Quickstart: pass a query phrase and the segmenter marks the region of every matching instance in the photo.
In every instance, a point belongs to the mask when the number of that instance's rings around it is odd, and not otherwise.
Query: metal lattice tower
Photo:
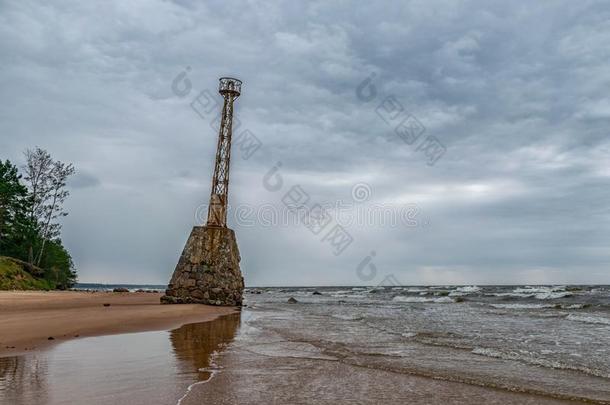
[[[229,174],[233,115],[233,105],[236,98],[238,98],[241,92],[241,81],[234,78],[225,77],[220,78],[219,89],[219,93],[224,97],[224,103],[220,123],[218,142],[211,192],[210,201],[208,212],[207,226],[218,227],[226,227],[228,195]]]

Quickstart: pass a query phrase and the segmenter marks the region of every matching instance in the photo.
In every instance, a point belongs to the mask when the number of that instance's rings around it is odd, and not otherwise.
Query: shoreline
[[[65,291],[0,291],[0,357],[8,357],[45,349],[66,341],[86,337],[174,329],[189,323],[206,322],[238,311],[237,307],[219,307],[196,304],[162,305],[159,300],[163,293],[138,292],[128,293]]]
[[[295,328],[289,326],[283,329],[279,323],[266,324],[259,321],[266,319],[265,308],[247,307],[242,314],[242,328],[254,327],[215,359],[217,370],[208,379],[191,384],[179,401],[177,405],[197,405],[213,397],[221,404],[242,403],[246,404],[271,403],[281,398],[281,403],[309,403],[307,398],[316,398],[322,403],[345,405],[354,403],[371,404],[410,403],[414,404],[445,403],[491,403],[540,405],[589,403],[596,404],[609,404],[606,400],[508,384],[504,384],[500,381],[463,377],[458,372],[453,373],[442,370],[409,369],[399,364],[385,363],[377,361],[378,354],[363,354],[338,345],[327,346],[316,339],[309,340],[303,335],[294,334]],[[277,317],[282,308],[274,304],[270,313]],[[258,316],[252,317],[251,311],[258,311]],[[253,318],[256,326],[251,324]]]

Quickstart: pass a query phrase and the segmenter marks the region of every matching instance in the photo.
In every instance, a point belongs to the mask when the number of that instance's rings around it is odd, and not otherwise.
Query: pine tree
[[[8,159],[4,162],[0,161],[0,254],[14,254],[17,247],[20,243],[20,239],[24,236],[24,232],[27,227],[27,208],[28,200],[27,188],[20,183],[21,175],[19,175],[17,167],[12,164]]]

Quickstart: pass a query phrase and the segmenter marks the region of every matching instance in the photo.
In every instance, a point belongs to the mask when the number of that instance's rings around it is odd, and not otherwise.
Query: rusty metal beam
[[[228,198],[229,172],[230,166],[231,144],[234,102],[239,96],[241,92],[241,81],[233,78],[224,77],[220,79],[219,88],[219,93],[224,97],[224,103],[221,115],[217,148],[214,171],[212,182],[210,201],[207,220],[207,226],[218,227],[226,227]]]

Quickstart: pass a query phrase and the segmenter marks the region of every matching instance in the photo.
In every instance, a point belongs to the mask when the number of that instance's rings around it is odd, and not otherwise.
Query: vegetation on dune
[[[53,160],[47,151],[38,148],[26,151],[26,164],[23,168],[24,176],[20,174],[16,166],[8,160],[0,163],[0,289],[48,289],[53,288],[64,289],[72,287],[76,280],[76,273],[71,256],[63,245],[60,238],[61,226],[58,220],[67,215],[63,208],[63,203],[70,193],[66,189],[67,178],[75,172],[72,165]]]
[[[0,257],[0,290],[50,290],[55,288],[55,285],[50,281],[43,278],[38,278],[34,276],[27,271],[27,263],[16,260],[12,258],[4,257]]]

